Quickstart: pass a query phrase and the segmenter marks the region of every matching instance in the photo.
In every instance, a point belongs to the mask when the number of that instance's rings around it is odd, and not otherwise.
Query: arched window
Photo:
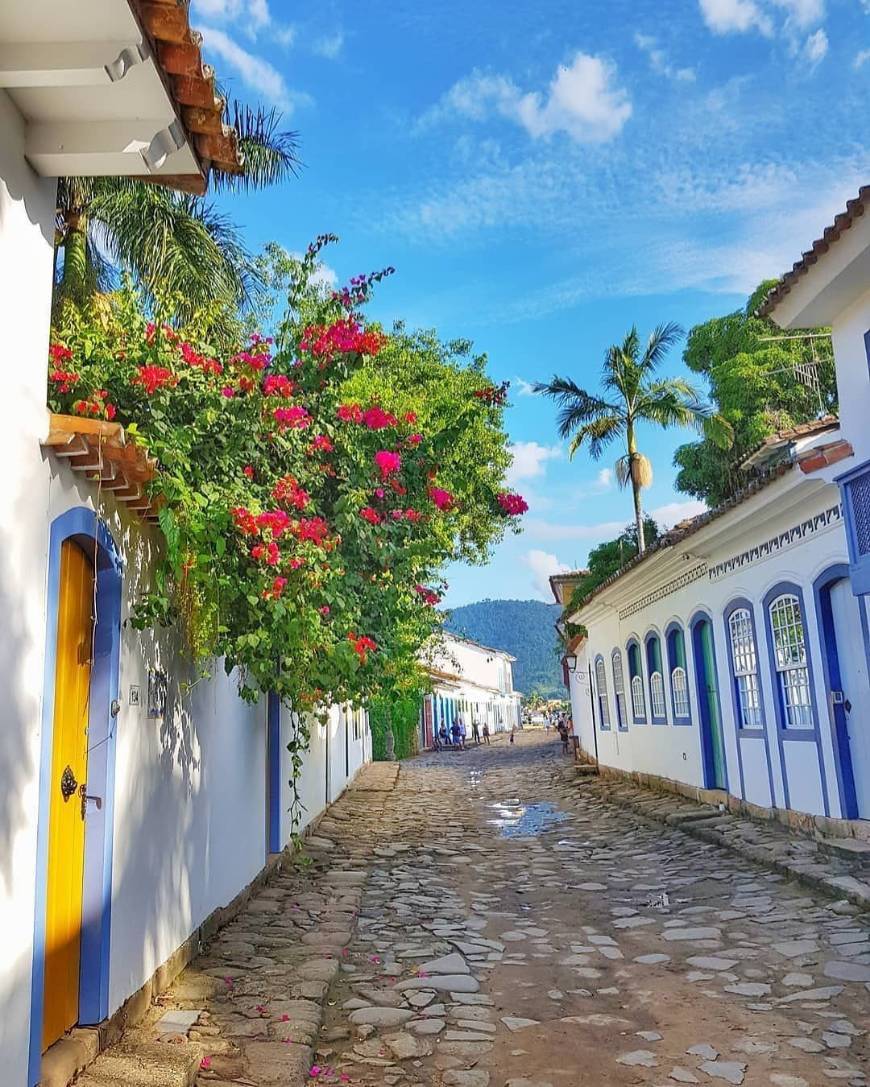
[[[635,723],[646,723],[646,711],[643,678],[642,673],[640,647],[636,641],[629,644],[628,649],[628,657],[632,713]]]
[[[748,607],[738,606],[728,616],[728,628],[738,727],[743,728],[763,728],[763,722],[756,640],[752,613]]]
[[[675,723],[690,723],[690,706],[684,634],[682,629],[674,624],[668,631],[666,641],[673,711]]]
[[[611,726],[610,710],[607,689],[607,682],[603,656],[598,656],[595,665],[595,672],[600,728],[604,730],[609,730]]]
[[[626,702],[622,655],[620,649],[615,649],[612,654],[612,667],[617,723],[617,729],[626,730],[628,726],[628,714]]]
[[[800,599],[794,593],[785,593],[770,601],[768,613],[782,718],[784,728],[809,729],[814,727],[814,715],[803,617]]]
[[[646,644],[647,665],[649,677],[651,712],[653,723],[666,723],[666,706],[660,638],[655,634],[647,635]]]

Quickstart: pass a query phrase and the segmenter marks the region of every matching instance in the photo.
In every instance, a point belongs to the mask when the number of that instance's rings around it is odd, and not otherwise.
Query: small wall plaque
[[[129,691],[129,706],[137,706],[141,705],[140,690],[140,686],[136,685],[131,685]]]

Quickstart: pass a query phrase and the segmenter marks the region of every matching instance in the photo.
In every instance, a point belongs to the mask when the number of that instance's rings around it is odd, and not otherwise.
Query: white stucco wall
[[[37,791],[44,642],[44,589],[46,580],[48,475],[37,444],[45,429],[45,398],[52,277],[55,183],[37,177],[23,159],[23,124],[4,91],[0,89],[0,355],[3,377],[0,416],[4,465],[0,481],[0,603],[0,685],[3,691],[0,715],[0,930],[5,936],[0,942],[0,1065],[10,1084],[25,1081],[29,1038],[30,983],[35,876]]]
[[[870,372],[864,338],[870,327],[870,287],[864,293],[837,317],[832,326],[832,335],[835,360],[842,436],[851,443],[856,453],[854,460],[840,466],[840,471],[847,470],[850,465],[863,463],[870,459],[870,427],[866,424],[870,416]]]
[[[688,623],[701,608],[711,615],[724,733],[728,791],[759,805],[784,807],[824,815],[826,798],[831,816],[841,815],[833,747],[831,710],[824,684],[821,636],[813,590],[814,579],[834,564],[848,562],[843,523],[836,516],[826,525],[797,533],[784,542],[784,535],[839,505],[839,493],[833,485],[804,480],[796,470],[669,553],[652,557],[634,574],[628,573],[574,617],[588,627],[588,640],[570,684],[575,727],[585,750],[594,754],[596,740],[600,763],[627,771],[645,772],[703,788],[704,782],[696,660]],[[816,744],[792,739],[779,727],[763,599],[780,582],[794,582],[804,590],[805,630],[814,680],[821,752],[821,768]],[[738,740],[734,689],[724,615],[731,601],[745,597],[753,604],[765,724],[764,731],[744,730]],[[666,654],[665,631],[673,620],[684,630],[692,725],[675,725]],[[650,723],[649,673],[644,638],[653,629],[661,637],[668,725]],[[592,730],[587,669],[600,654],[604,657],[612,728]],[[648,724],[636,724],[632,720],[627,645],[634,636],[640,644]],[[616,647],[622,649],[629,728],[617,730],[611,654]],[[686,570],[706,561],[706,573],[680,587],[672,586],[682,569]],[[740,562],[724,570],[719,564],[735,559]],[[645,605],[625,617],[637,602]],[[761,552],[752,552],[755,545],[765,545]],[[788,781],[788,805],[783,784]]]

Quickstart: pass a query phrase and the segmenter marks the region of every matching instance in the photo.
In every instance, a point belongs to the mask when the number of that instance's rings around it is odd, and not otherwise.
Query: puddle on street
[[[491,809],[496,813],[496,817],[486,821],[489,825],[497,827],[504,837],[518,837],[535,836],[568,819],[568,814],[558,809],[554,804],[546,803],[521,804],[518,799],[512,798],[490,805]]]

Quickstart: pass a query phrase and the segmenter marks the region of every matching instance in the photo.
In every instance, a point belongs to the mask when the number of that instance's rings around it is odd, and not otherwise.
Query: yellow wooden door
[[[87,732],[93,621],[94,574],[91,562],[76,544],[68,540],[62,544],[58,614],[48,857],[44,991],[43,1049],[47,1048],[78,1021],[78,1013],[84,858],[84,820],[80,789],[87,781]]]

